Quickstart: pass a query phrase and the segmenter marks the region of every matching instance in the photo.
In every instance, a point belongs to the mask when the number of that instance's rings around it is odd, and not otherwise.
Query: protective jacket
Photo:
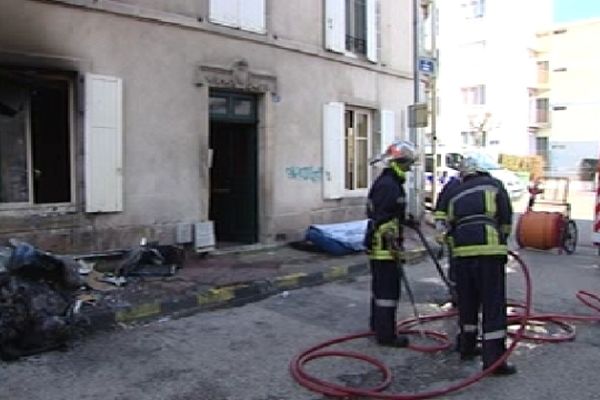
[[[448,229],[448,242],[452,249],[452,257],[467,257],[489,255],[507,255],[507,249],[506,240],[511,231],[512,215],[512,208],[510,199],[501,181],[497,180],[486,173],[479,173],[465,177],[459,184],[450,186],[440,194],[436,208],[435,219],[445,222]]]
[[[386,168],[374,182],[368,194],[367,214],[369,221],[364,243],[371,260],[388,261],[393,260],[392,243],[388,238],[396,238],[397,249],[402,247],[402,225],[405,221],[406,205],[406,195],[403,185],[405,181],[404,172],[396,168]]]

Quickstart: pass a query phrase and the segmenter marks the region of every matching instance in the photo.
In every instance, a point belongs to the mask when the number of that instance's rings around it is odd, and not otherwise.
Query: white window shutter
[[[265,18],[265,0],[239,0],[240,24],[241,29],[259,33],[266,33]]]
[[[326,199],[338,199],[342,197],[344,189],[344,176],[345,172],[344,159],[344,103],[333,102],[324,105],[323,124],[323,197]]]
[[[376,63],[378,59],[378,43],[377,38],[378,34],[377,27],[376,0],[367,0],[366,5],[366,14],[367,36],[367,58],[372,62]]]
[[[245,1],[243,0],[210,0],[209,9],[209,20],[212,22],[229,26],[234,27],[239,27],[239,21],[238,14],[239,10],[238,5],[238,1]]]
[[[395,130],[395,112],[388,110],[382,110],[380,114],[381,119],[380,123],[381,129],[381,154],[383,154],[389,145],[394,141],[396,137]]]
[[[345,0],[326,0],[325,7],[325,42],[327,49],[335,52],[344,53],[345,51],[345,39],[346,21]]]
[[[86,212],[114,212],[123,210],[122,165],[122,82],[120,78],[90,74],[85,75],[85,126],[84,130],[85,144],[85,178]]]

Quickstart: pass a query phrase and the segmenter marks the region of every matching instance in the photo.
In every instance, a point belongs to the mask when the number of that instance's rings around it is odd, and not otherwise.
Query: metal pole
[[[420,78],[419,67],[420,45],[420,26],[419,22],[420,0],[413,0],[413,13],[412,17],[413,21],[413,90],[413,103],[418,105],[420,98]],[[419,210],[418,206],[419,202],[417,198],[420,192],[418,186],[419,179],[418,178],[419,171],[414,168],[412,175],[413,181],[410,190],[413,196],[409,196],[409,212],[416,216],[419,216]],[[420,148],[418,138],[416,127],[411,127],[409,131],[409,137],[411,142]],[[422,162],[422,154],[420,154],[420,158]],[[419,151],[422,153],[422,149]]]
[[[432,173],[432,192],[431,196],[432,200],[432,207],[435,208],[437,197],[437,133],[436,129],[437,111],[437,79],[439,60],[437,49],[437,12],[435,0],[430,0],[429,7],[430,7],[430,11],[429,15],[431,19],[431,50],[434,61],[435,68],[430,78],[431,108],[431,144],[433,160]]]

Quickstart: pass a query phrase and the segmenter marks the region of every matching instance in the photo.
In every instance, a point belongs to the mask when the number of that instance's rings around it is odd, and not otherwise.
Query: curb
[[[344,266],[332,266],[322,271],[310,273],[297,273],[235,285],[216,287],[190,295],[178,296],[163,300],[135,305],[131,307],[107,310],[94,310],[82,313],[81,317],[91,330],[100,330],[110,328],[118,324],[129,324],[139,322],[146,322],[168,316],[184,316],[206,311],[241,305],[261,300],[285,291],[324,284],[331,282],[344,280],[367,274],[369,270],[368,261]],[[423,260],[427,254],[424,248],[412,250],[406,253],[406,264],[414,264]]]

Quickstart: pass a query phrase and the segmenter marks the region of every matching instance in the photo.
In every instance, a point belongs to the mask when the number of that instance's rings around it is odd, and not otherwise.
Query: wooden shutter
[[[367,58],[372,62],[377,62],[378,58],[378,43],[377,39],[378,31],[377,27],[376,0],[367,0],[366,5],[367,44]]]
[[[122,80],[114,77],[88,74],[85,77],[85,145],[85,196],[86,212],[114,212],[123,210],[122,167]]]
[[[344,189],[344,175],[345,171],[344,162],[344,103],[333,102],[324,105],[323,120],[323,197],[326,199],[338,199],[342,197]]]
[[[325,42],[327,49],[336,52],[341,53],[345,53],[345,27],[346,23],[345,6],[345,0],[326,0],[325,5]]]
[[[209,9],[209,20],[212,22],[229,26],[235,27],[239,27],[238,8],[238,0],[210,0]]]
[[[240,27],[245,30],[260,33],[266,33],[265,18],[265,0],[239,0],[239,5]]]
[[[390,144],[394,141],[396,137],[395,128],[395,112],[387,110],[382,110],[380,114],[381,138],[381,154],[385,151]]]

